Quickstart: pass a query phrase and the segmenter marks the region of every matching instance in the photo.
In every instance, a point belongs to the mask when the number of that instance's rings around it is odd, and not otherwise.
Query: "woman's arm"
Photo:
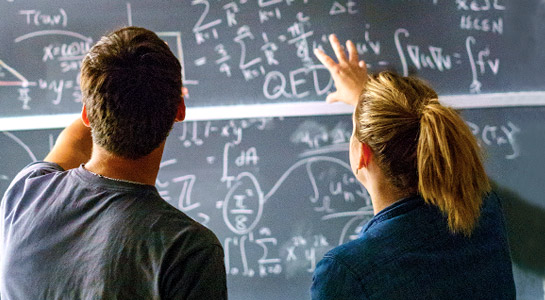
[[[348,57],[346,56],[345,51],[342,47],[337,37],[333,34],[330,34],[329,39],[338,61],[337,63],[320,49],[315,49],[314,52],[316,56],[324,66],[328,69],[335,84],[337,90],[326,97],[326,102],[331,103],[341,101],[355,107],[363,91],[368,78],[366,65],[363,60],[359,61],[357,50],[353,42],[349,40],[345,43],[348,50]]]

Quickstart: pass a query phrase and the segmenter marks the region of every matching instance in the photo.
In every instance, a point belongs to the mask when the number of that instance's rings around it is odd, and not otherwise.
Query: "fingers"
[[[348,50],[349,57],[349,61],[350,63],[355,65],[358,64],[358,53],[355,45],[351,40],[347,40],[346,45],[346,46]]]
[[[333,92],[329,94],[328,95],[326,98],[326,103],[330,103],[339,102],[340,100],[338,98],[337,92]]]
[[[348,61],[345,53],[337,37],[331,33],[330,38],[331,45],[340,63],[347,62],[352,65],[358,65],[360,68],[367,69],[364,61],[357,61],[359,60],[357,49],[354,43],[350,40],[346,41],[346,46],[349,54]],[[339,70],[339,66],[332,58],[327,55],[320,49],[317,48],[313,50],[315,55],[323,65],[327,67],[330,72],[335,72]]]
[[[183,97],[187,96],[188,92],[188,89],[186,87],[182,87],[182,95]]]
[[[342,47],[337,37],[333,34],[332,33],[329,37],[329,40],[332,47],[334,51],[339,62],[339,63],[348,61],[347,60],[347,58],[343,48]]]
[[[336,62],[327,55],[321,50],[317,48],[313,50],[315,55],[322,64],[331,72],[332,72],[337,69],[337,65]]]
[[[368,71],[367,70],[367,66],[365,62],[366,61],[360,60],[362,61],[359,61],[358,65],[363,71],[363,73],[364,71],[366,75]]]

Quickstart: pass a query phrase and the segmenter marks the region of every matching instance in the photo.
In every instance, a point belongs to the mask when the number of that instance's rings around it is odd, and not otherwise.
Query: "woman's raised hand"
[[[351,105],[355,107],[363,91],[368,78],[366,65],[364,61],[359,59],[356,47],[352,41],[349,40],[345,43],[348,50],[348,59],[336,35],[332,34],[329,37],[330,43],[334,51],[338,61],[337,63],[320,49],[315,49],[314,52],[316,56],[324,66],[328,69],[335,84],[336,91],[328,95],[326,99],[327,103],[339,102],[343,102]]]

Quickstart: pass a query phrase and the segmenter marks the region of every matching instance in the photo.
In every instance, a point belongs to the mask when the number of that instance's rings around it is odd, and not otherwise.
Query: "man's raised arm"
[[[92,151],[92,145],[91,130],[83,123],[82,119],[78,118],[62,131],[57,139],[53,148],[43,161],[53,162],[56,163],[66,170],[78,167],[80,165],[87,162],[90,159]]]

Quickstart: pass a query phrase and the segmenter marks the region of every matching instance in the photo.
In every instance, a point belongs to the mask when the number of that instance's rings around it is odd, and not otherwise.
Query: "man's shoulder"
[[[29,164],[22,169],[14,178],[11,182],[9,188],[8,186],[8,191],[13,188],[24,183],[28,179],[35,178],[54,173],[62,172],[66,171],[56,163],[42,161],[38,161]]]
[[[2,198],[2,202],[8,210],[11,205],[6,202],[12,202],[16,200],[21,193],[25,190],[29,190],[33,192],[37,192],[37,188],[28,188],[27,181],[31,180],[35,183],[40,182],[47,182],[46,176],[56,173],[64,172],[65,170],[57,164],[49,162],[42,161],[38,161],[30,164],[23,168],[13,179],[7,189]],[[42,181],[39,179],[41,178],[45,179]]]
[[[52,173],[66,171],[62,167],[57,164],[52,162],[41,161],[37,161],[29,164],[22,169],[14,178],[12,182],[16,182],[22,179],[35,177]]]

